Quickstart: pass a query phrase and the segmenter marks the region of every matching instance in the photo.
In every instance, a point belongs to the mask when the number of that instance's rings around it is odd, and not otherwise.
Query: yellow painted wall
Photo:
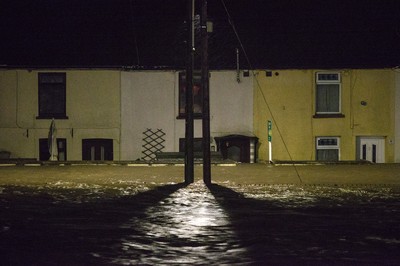
[[[109,70],[67,70],[62,72],[66,72],[66,110],[68,119],[56,119],[57,138],[67,138],[67,152],[68,160],[81,160],[82,138],[108,138],[114,140],[114,159],[119,160],[120,122],[120,72]],[[0,149],[11,151],[11,156],[15,158],[39,158],[39,152],[38,142],[40,138],[46,138],[51,120],[47,119],[37,119],[38,113],[38,72],[58,72],[51,70],[0,70],[0,77]]]
[[[340,137],[340,160],[356,160],[356,136],[362,136],[385,137],[385,156],[386,162],[394,162],[394,107],[395,85],[395,73],[389,69],[382,70],[338,70],[341,74],[341,111],[344,117],[338,118],[314,118],[315,112],[315,77],[317,72],[323,72],[323,70],[280,70],[272,71],[272,76],[268,77],[265,71],[257,71],[254,80],[254,125],[255,133],[259,138],[259,160],[268,160],[267,120],[273,120],[272,139],[273,160],[315,160],[315,138],[319,136],[334,136]],[[361,101],[367,102],[366,106],[360,105]]]

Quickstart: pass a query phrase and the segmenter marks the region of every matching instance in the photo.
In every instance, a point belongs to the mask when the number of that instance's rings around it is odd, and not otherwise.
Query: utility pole
[[[208,185],[211,184],[211,170],[210,147],[210,117],[209,94],[209,78],[208,55],[208,42],[207,19],[207,0],[202,0],[201,15],[201,36],[202,52],[201,73],[202,89],[203,97],[202,120],[202,130],[203,138],[202,136],[203,162],[203,179],[204,183]]]
[[[194,129],[193,106],[193,77],[194,49],[195,51],[194,42],[194,4],[195,0],[188,0],[188,11],[187,9],[188,20],[187,27],[188,25],[187,46],[187,54],[186,77],[186,88],[185,93],[186,101],[185,114],[186,112],[185,121],[185,183],[189,184],[194,182],[194,140]]]

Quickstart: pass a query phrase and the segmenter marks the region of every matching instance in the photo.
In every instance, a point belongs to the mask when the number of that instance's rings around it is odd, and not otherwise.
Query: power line
[[[270,114],[273,122],[284,145],[286,151],[294,168],[298,178],[300,181],[302,184],[302,180],[296,166],[295,165],[292,157],[278,125],[268,102],[264,93],[261,88],[258,78],[255,74],[255,73],[249,58],[244,47],[244,46],[236,29],[233,22],[228,10],[225,4],[224,0],[220,0],[224,8],[228,18],[229,24],[231,25],[236,37],[243,52],[247,62],[257,83],[257,87],[260,92]]]

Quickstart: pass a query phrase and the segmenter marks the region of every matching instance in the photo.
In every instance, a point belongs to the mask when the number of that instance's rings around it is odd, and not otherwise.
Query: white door
[[[385,162],[384,153],[385,138],[365,137],[361,137],[360,140],[360,159],[370,161],[374,163],[383,163]]]

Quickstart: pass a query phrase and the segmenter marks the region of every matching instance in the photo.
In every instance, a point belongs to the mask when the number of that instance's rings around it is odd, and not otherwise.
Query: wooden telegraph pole
[[[188,0],[188,20],[187,27],[188,25],[187,46],[187,55],[186,78],[186,88],[185,92],[186,102],[185,112],[186,110],[185,123],[185,183],[189,184],[194,182],[194,148],[193,150],[194,142],[193,143],[194,135],[194,129],[193,106],[193,73],[194,51],[194,29],[193,31],[194,23],[194,0]]]
[[[204,183],[208,185],[211,184],[211,170],[210,147],[210,117],[209,94],[209,78],[208,55],[208,42],[207,19],[207,0],[202,0],[201,15],[201,36],[202,52],[201,73],[202,89],[203,97],[202,120],[202,130],[203,138],[202,136],[203,162],[203,179]]]

